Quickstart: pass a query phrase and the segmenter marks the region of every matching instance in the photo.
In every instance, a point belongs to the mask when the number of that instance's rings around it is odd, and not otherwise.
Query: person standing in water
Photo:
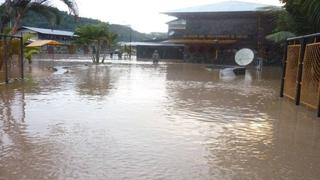
[[[257,57],[257,69],[258,71],[262,71],[263,64],[263,60],[260,56],[258,59]]]
[[[158,63],[159,61],[159,57],[160,57],[158,52],[159,51],[155,50],[152,55],[153,63]]]

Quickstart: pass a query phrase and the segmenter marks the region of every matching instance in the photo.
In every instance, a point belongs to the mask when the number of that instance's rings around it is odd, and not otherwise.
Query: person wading
[[[159,62],[159,54],[157,50],[155,50],[152,55],[153,63],[156,64]]]

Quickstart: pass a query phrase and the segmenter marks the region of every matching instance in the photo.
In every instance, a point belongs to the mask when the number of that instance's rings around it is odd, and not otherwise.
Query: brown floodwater
[[[16,82],[6,86],[0,84],[0,179],[174,179],[320,179],[320,121],[314,111],[301,106],[296,106],[291,101],[279,98],[280,75],[281,70],[277,67],[265,67],[261,73],[249,68],[245,76],[238,76],[216,69],[207,69],[205,65],[185,64],[163,64],[155,65],[143,63],[117,63],[95,66],[81,64],[59,63],[70,67],[66,70],[61,67],[54,73],[44,69],[45,65],[35,62],[34,67],[28,67],[25,83]]]

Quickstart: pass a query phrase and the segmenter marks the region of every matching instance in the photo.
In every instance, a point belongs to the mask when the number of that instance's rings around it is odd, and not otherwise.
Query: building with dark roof
[[[15,35],[20,36],[28,33],[30,33],[34,35],[31,40],[33,42],[39,40],[51,40],[56,41],[60,44],[59,46],[53,45],[46,45],[42,47],[41,48],[41,53],[46,54],[72,54],[76,52],[76,49],[74,45],[72,45],[72,41],[76,38],[76,35],[74,35],[74,32],[68,31],[59,30],[51,29],[39,28],[26,26],[22,26]]]
[[[121,46],[129,46],[133,47],[136,51],[136,56],[137,60],[146,61],[151,60],[153,54],[155,50],[157,50],[159,54],[159,58],[163,60],[179,60],[183,59],[183,55],[184,45],[182,44],[171,44],[163,42],[132,42],[130,43],[122,43]]]
[[[270,20],[270,13],[266,13],[266,10],[269,5],[235,1],[227,1],[203,6],[180,9],[163,13],[177,18],[175,20],[168,22],[168,33],[169,39],[167,43],[183,44],[185,46],[184,51],[184,60],[188,62],[211,63],[224,63],[229,64],[234,62],[234,55],[237,50],[243,48],[252,48],[256,53],[256,57],[267,59],[269,50],[270,52],[272,47],[265,39],[265,36],[271,33],[273,29],[272,23]]]
[[[23,26],[18,30],[17,35],[19,35],[27,33],[31,33],[35,35],[36,36],[32,39],[39,40],[53,40],[66,44],[70,44],[72,40],[74,40],[75,37],[74,32],[68,31],[59,30],[49,29],[39,28],[33,27]]]

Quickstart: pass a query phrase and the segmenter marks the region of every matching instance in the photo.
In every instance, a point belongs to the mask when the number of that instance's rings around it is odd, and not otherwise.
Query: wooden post
[[[7,38],[5,35],[4,39],[4,43],[3,50],[4,55],[5,71],[5,83],[7,84],[9,83],[9,79],[8,66],[8,49],[7,42]]]
[[[1,41],[2,45],[2,54],[1,59],[2,57],[2,62],[1,63],[3,64],[0,64],[1,69],[0,70],[4,69],[3,70],[3,72],[0,76],[3,76],[4,78],[4,83],[5,81],[5,74],[6,76],[5,71],[5,49],[4,36],[0,36],[0,38],[2,42]]]
[[[298,72],[296,84],[296,98],[295,96],[296,105],[300,105],[301,88],[301,84],[303,69],[303,62],[305,53],[306,45],[307,40],[304,38],[300,40],[301,47],[300,50],[298,70]]]
[[[320,117],[320,83],[319,85],[318,88],[319,86],[318,91],[318,103],[317,112],[317,116]]]
[[[283,64],[282,76],[281,83],[280,93],[280,97],[284,97],[284,90],[285,80],[286,76],[285,78],[286,73],[287,63],[288,47],[289,44],[287,40],[284,48]]]
[[[217,47],[215,54],[215,60],[219,60],[218,59],[219,53],[218,55],[219,52]]]
[[[20,45],[20,61],[21,75],[21,79],[24,79],[24,50],[23,37],[21,32]]]

